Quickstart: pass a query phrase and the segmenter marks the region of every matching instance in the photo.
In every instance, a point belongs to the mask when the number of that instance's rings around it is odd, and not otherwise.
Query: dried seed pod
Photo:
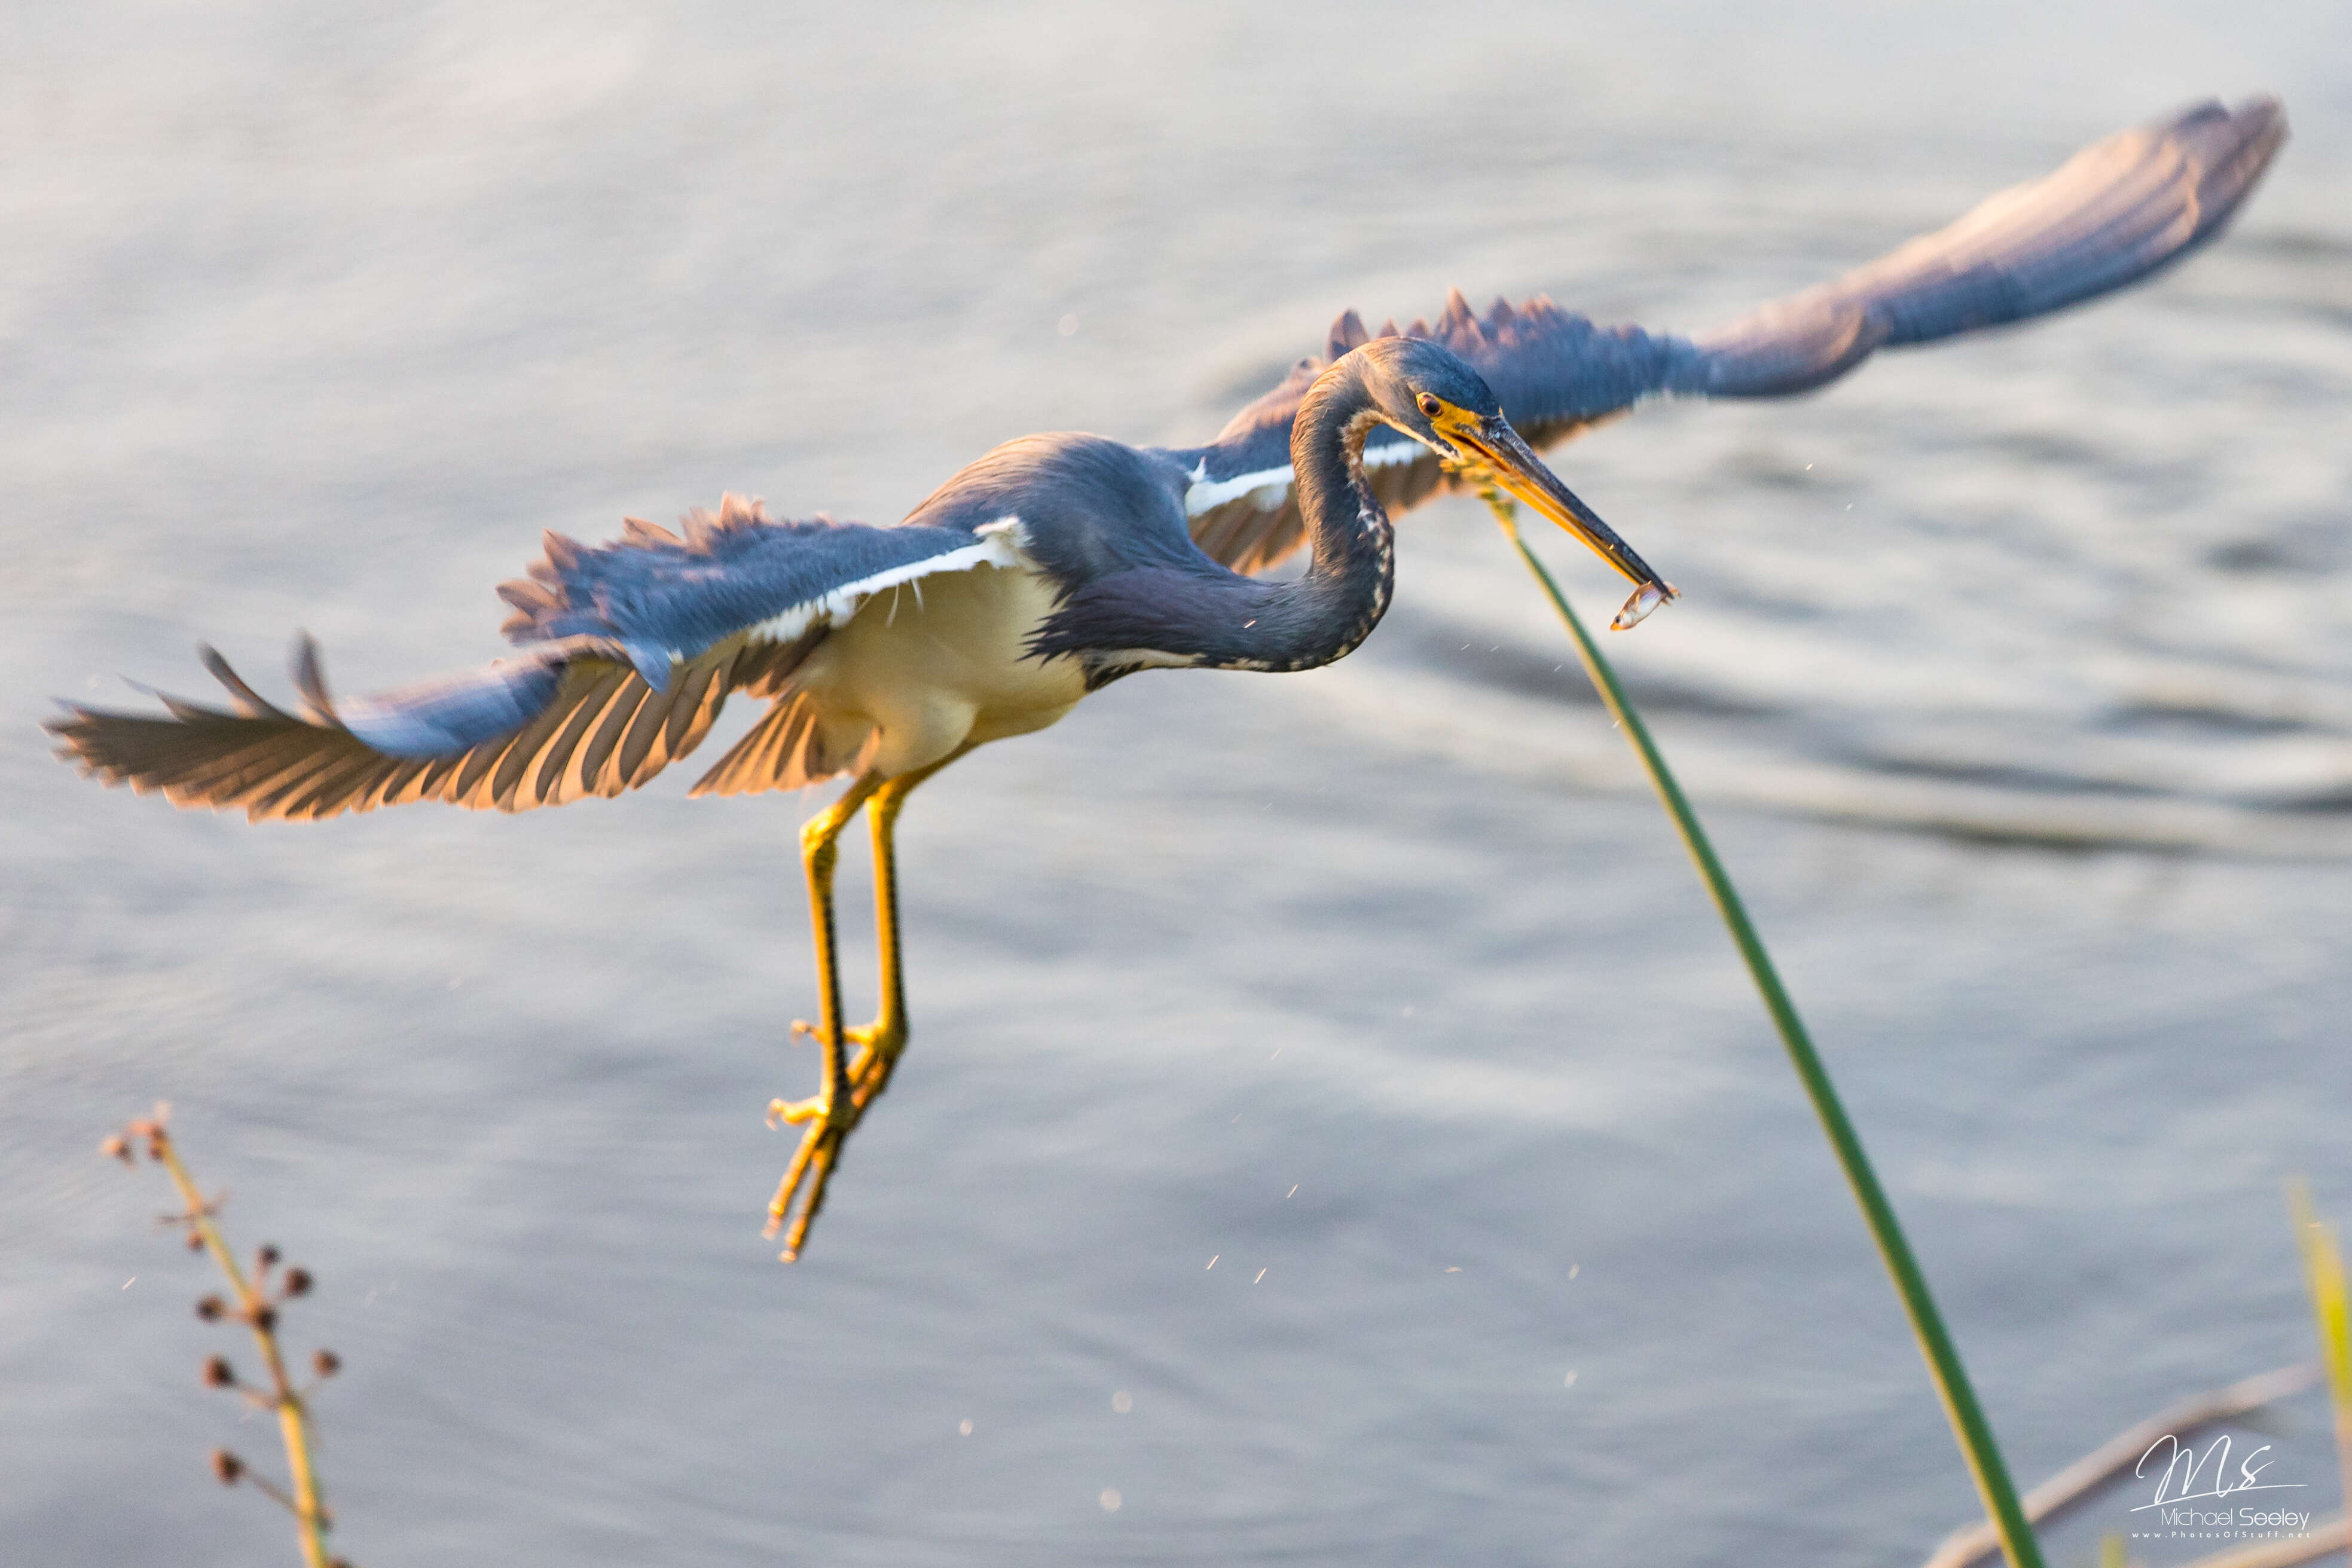
[[[216,1354],[205,1359],[201,1377],[206,1387],[226,1388],[234,1385],[236,1380],[233,1368],[226,1357]]]
[[[205,1297],[196,1303],[195,1312],[200,1320],[211,1322],[219,1320],[226,1311],[226,1303],[218,1294],[212,1294]]]
[[[134,1163],[128,1141],[119,1134],[108,1138],[101,1143],[100,1151],[102,1156],[118,1159],[126,1164]]]
[[[305,1295],[311,1290],[314,1282],[313,1278],[308,1270],[299,1267],[289,1269],[284,1278],[282,1291],[285,1297],[290,1298]]]
[[[321,1378],[332,1376],[341,1369],[340,1358],[331,1350],[322,1348],[315,1351],[311,1363],[315,1375]]]
[[[276,1265],[280,1257],[279,1249],[273,1244],[263,1244],[257,1250],[257,1257],[260,1269],[265,1271]]]
[[[202,1250],[205,1245],[203,1238],[200,1234],[192,1231],[185,1239],[185,1245],[187,1250],[194,1251]]]
[[[236,1485],[242,1476],[245,1467],[243,1461],[232,1452],[222,1448],[215,1448],[211,1455],[211,1465],[216,1479],[225,1486]]]
[[[273,1331],[277,1323],[277,1313],[273,1307],[264,1304],[255,1308],[249,1315],[249,1321],[256,1329],[266,1333]]]

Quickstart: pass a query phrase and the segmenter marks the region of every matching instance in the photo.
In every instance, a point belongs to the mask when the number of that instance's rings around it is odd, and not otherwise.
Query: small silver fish
[[[1641,585],[1628,600],[1611,623],[1610,629],[1613,631],[1629,630],[1639,623],[1662,604],[1680,597],[1679,591],[1670,584],[1663,582]]]

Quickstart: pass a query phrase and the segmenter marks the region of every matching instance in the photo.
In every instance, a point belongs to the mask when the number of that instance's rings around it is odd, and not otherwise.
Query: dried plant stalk
[[[252,1275],[241,1268],[215,1223],[222,1199],[205,1199],[183,1162],[168,1130],[169,1105],[159,1103],[152,1118],[131,1123],[123,1134],[106,1140],[101,1151],[128,1164],[136,1163],[132,1148],[142,1145],[151,1160],[163,1167],[184,1206],[182,1212],[163,1217],[165,1222],[187,1227],[189,1248],[206,1251],[229,1284],[232,1301],[210,1295],[198,1303],[198,1315],[208,1322],[227,1317],[247,1324],[268,1376],[266,1389],[240,1389],[254,1405],[276,1413],[286,1450],[289,1484],[284,1490],[250,1470],[243,1459],[225,1449],[215,1449],[212,1465],[216,1478],[228,1486],[247,1479],[293,1515],[305,1568],[352,1568],[347,1560],[328,1558],[324,1540],[333,1522],[321,1496],[313,1458],[310,1412],[302,1392],[289,1377],[277,1330],[279,1303],[310,1291],[312,1279],[305,1270],[289,1267],[278,1276],[273,1295],[271,1275],[279,1261],[275,1247],[260,1248]],[[204,1378],[208,1386],[240,1388],[227,1359],[215,1354],[205,1362]],[[312,1369],[320,1380],[340,1369],[333,1353],[321,1350],[313,1357]]]

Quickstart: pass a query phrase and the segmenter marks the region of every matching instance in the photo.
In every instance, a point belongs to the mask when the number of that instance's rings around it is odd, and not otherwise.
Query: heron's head
[[[1629,627],[1677,593],[1548,468],[1507,421],[1493,391],[1475,371],[1437,342],[1422,338],[1387,337],[1365,342],[1345,358],[1361,361],[1358,372],[1370,399],[1371,414],[1425,445],[1472,482],[1495,485],[1580,539],[1638,587],[1612,625],[1618,630]]]

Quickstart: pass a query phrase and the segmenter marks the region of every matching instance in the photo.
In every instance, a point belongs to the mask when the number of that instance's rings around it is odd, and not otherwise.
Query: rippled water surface
[[[263,671],[303,625],[354,689],[494,654],[497,583],[553,528],[588,536],[745,489],[790,512],[892,518],[992,443],[1036,428],[1197,441],[1355,304],[1373,317],[1539,288],[1604,319],[1699,329],[1881,251],[2117,126],[2208,93],[2281,92],[2298,134],[2234,233],[2151,287],[2038,328],[1893,358],[1796,403],[1653,408],[1555,455],[1567,477],[1688,594],[1613,649],[1709,811],[1891,1182],[2021,1472],[2033,1479],[2176,1397],[2309,1353],[2280,1180],[2300,1171],[2352,1221],[2352,16],[2338,4],[1750,8],[1702,1],[1653,7],[839,8],[823,13],[457,6],[364,22],[291,5],[22,10],[0,23],[12,86],[0,99],[0,1556],[12,1563],[282,1561],[283,1522],[204,1473],[212,1443],[267,1454],[268,1432],[194,1385],[201,1269],[146,1227],[163,1190],[90,1156],[107,1127],[163,1095],[238,1234],[283,1241],[323,1282],[293,1322],[349,1364],[320,1406],[343,1545],[363,1563],[1911,1563],[1971,1509],[1967,1483],[1874,1257],[1718,929],[1545,612],[1476,509],[1448,502],[1406,521],[1396,610],[1360,655],[1314,676],[1147,675],[944,776],[905,819],[916,1045],[852,1155],[803,1265],[780,1268],[756,1228],[787,1145],[759,1112],[814,1078],[787,1024],[813,1009],[789,800],[688,803],[685,768],[630,800],[508,820],[426,808],[297,830],[186,815],[77,781],[34,729],[54,695],[133,701],[118,674],[193,692],[198,638]],[[2324,1421],[2307,1399],[2257,1437],[2320,1512],[2335,1505]],[[2063,1563],[2146,1517],[2119,1491],[2053,1537]],[[1602,609],[1614,593],[1562,544],[1569,586]]]

